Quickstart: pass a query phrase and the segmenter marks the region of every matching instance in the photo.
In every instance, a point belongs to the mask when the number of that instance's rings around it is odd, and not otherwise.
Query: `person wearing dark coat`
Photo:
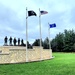
[[[4,45],[7,45],[8,38],[6,37],[8,36],[5,36],[4,41]]]
[[[20,38],[18,38],[18,46],[20,46]]]
[[[17,41],[15,37],[13,40],[14,46],[16,46]]]
[[[12,45],[12,37],[10,37],[9,40],[9,45]]]

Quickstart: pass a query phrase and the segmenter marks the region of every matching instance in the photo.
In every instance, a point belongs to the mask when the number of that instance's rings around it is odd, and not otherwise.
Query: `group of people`
[[[4,45],[7,46],[8,46],[8,42],[9,40],[9,45],[11,46],[15,45],[13,46],[25,46],[24,41],[23,43],[23,39],[20,40],[20,38],[16,39],[15,37],[14,40],[11,36],[8,40],[8,37],[6,36],[5,35],[4,41]],[[13,43],[13,44],[12,45],[12,43]]]

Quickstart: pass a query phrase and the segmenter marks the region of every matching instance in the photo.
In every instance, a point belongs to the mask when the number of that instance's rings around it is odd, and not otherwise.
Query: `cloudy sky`
[[[37,14],[37,16],[28,17],[28,41],[31,43],[33,43],[36,38],[37,40],[40,36],[39,31],[39,7],[40,9],[40,10],[44,10],[48,12],[48,14],[44,15],[41,16],[41,20],[42,32],[42,37],[43,41],[47,36],[48,38],[48,23],[53,24],[51,23],[56,23],[57,27],[55,28],[50,29],[50,35],[51,39],[55,37],[59,32],[63,32],[65,28],[66,29],[74,29],[75,31],[75,0],[0,0],[0,45],[3,45],[4,43],[4,37],[7,36],[9,38],[11,35],[14,39],[15,36],[17,40],[18,38],[23,39],[24,39],[24,43],[25,42],[26,36],[26,6],[28,10],[34,10]]]

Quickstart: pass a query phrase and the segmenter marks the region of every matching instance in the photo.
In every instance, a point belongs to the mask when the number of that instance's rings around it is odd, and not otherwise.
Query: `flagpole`
[[[48,29],[49,37],[49,45],[50,55],[50,59],[51,57],[51,47],[50,36],[50,25],[49,27],[48,25]],[[49,25],[49,23],[47,24]]]
[[[51,45],[50,38],[50,28],[48,25],[48,29],[49,37],[49,49],[51,49]],[[47,24],[49,25],[49,23]]]
[[[41,40],[42,42],[42,38],[41,37],[42,37],[41,28],[41,19],[40,8],[39,9],[39,23],[40,33],[40,60],[42,60],[42,53],[41,48],[42,50],[41,46],[42,48]]]
[[[27,17],[28,19],[27,14],[27,6],[26,8],[26,62],[28,62],[27,51],[28,50],[27,47],[28,35],[28,30],[27,32],[28,27],[27,23],[28,25],[27,21]]]

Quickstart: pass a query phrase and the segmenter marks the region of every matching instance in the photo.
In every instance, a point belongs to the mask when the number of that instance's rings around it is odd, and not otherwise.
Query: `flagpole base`
[[[28,62],[28,59],[26,59],[26,62]]]

